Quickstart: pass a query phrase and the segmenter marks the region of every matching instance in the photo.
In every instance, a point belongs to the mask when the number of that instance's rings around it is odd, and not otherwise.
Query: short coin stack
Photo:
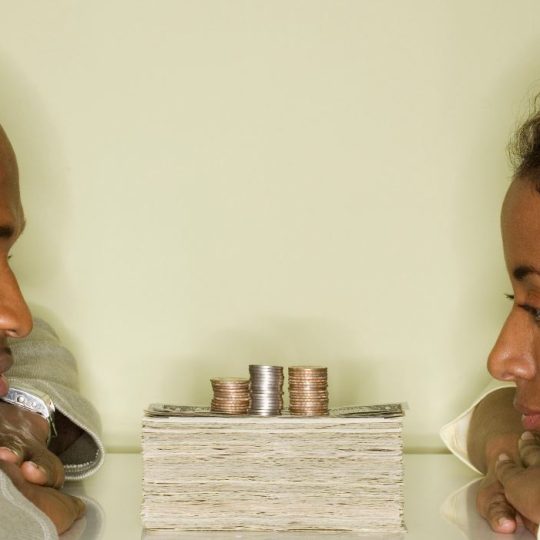
[[[314,366],[297,366],[288,368],[289,382],[289,401],[290,399],[289,411],[292,415],[305,416],[320,416],[328,414],[328,409],[329,399],[327,385],[327,368]]]
[[[261,365],[249,365],[250,381],[250,403],[249,414],[260,416],[273,416],[280,415],[283,405],[283,367],[279,366]]]
[[[218,413],[236,415],[247,414],[250,399],[249,390],[249,379],[243,378],[229,377],[231,378],[217,378],[211,379],[211,382],[214,394],[211,404],[211,411]]]

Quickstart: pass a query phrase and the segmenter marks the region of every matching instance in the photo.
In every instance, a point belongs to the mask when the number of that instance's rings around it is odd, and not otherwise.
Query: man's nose
[[[7,268],[0,273],[0,332],[9,337],[23,337],[30,333],[33,324],[30,312],[21,292],[16,278],[11,269]]]
[[[514,308],[509,315],[488,358],[488,370],[494,378],[504,381],[515,381],[519,379],[529,380],[535,377],[537,370],[535,344],[535,324],[531,319],[529,314],[518,308]]]

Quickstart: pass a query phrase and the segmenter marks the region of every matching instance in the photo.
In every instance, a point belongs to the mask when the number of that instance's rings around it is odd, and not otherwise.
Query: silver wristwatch
[[[54,403],[48,394],[33,389],[31,390],[20,387],[10,387],[8,393],[0,399],[6,402],[20,407],[24,409],[38,414],[48,421],[49,427],[49,431],[47,441],[47,446],[52,438],[57,435],[56,428],[54,421],[55,409]]]

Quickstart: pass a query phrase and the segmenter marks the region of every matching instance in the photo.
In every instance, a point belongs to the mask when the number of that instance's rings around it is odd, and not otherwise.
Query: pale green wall
[[[503,294],[508,288],[502,261],[498,227],[499,206],[509,179],[504,147],[517,119],[540,84],[540,3],[534,0],[298,1],[60,1],[0,0],[0,117],[19,154],[28,228],[15,252],[14,265],[35,312],[49,317],[79,359],[82,389],[100,407],[108,448],[137,448],[142,410],[148,402],[209,403],[209,376],[245,374],[249,362],[328,364],[333,405],[408,400],[407,441],[408,448],[440,449],[437,429],[473,397],[485,380],[484,360],[507,310]]]

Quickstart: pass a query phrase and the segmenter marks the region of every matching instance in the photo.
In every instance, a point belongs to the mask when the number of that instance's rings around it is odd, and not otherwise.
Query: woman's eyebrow
[[[13,226],[9,225],[0,225],[0,238],[5,239],[9,239],[13,237],[15,233],[15,230]],[[19,234],[23,233],[26,226],[26,221],[27,220],[23,219],[21,229]]]
[[[531,266],[520,266],[513,270],[513,275],[516,280],[521,281],[526,277],[531,274],[533,274],[540,275],[540,271]]]
[[[0,225],[0,238],[7,239],[9,239],[13,237],[14,233],[14,229],[12,226],[6,225]]]

